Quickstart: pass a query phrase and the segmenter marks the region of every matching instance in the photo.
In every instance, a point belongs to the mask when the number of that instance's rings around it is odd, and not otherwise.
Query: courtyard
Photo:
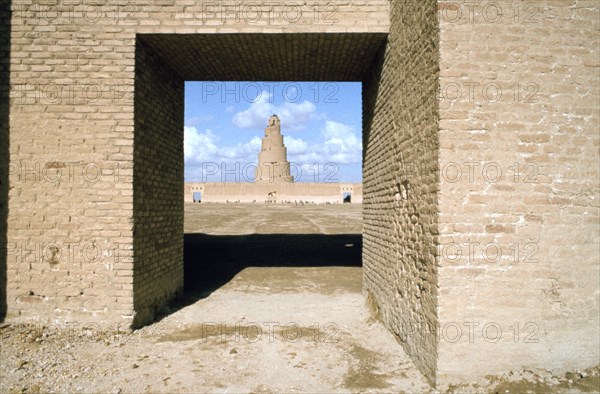
[[[160,321],[133,332],[106,332],[95,329],[93,325],[65,326],[5,325],[2,330],[2,346],[0,391],[29,392],[331,392],[393,391],[426,392],[430,387],[389,331],[372,316],[362,294],[362,273],[360,265],[361,205],[316,206],[221,204],[185,204],[185,266],[186,291],[183,297],[164,311]]]
[[[93,324],[73,322],[69,325],[5,324],[0,327],[0,392],[99,392],[122,393],[157,392],[385,392],[412,393],[435,392],[390,332],[382,324],[362,293],[361,245],[362,206],[355,204],[324,205],[220,204],[185,204],[185,291],[182,297],[165,309],[157,322],[137,330],[104,331]],[[513,371],[509,374],[449,388],[451,392],[592,392],[599,386],[598,368],[557,377],[542,371]]]

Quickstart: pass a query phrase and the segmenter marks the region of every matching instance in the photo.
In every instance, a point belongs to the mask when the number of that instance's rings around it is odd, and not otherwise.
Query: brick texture
[[[155,313],[171,299],[183,291],[183,145],[183,129],[184,81],[155,54],[143,40],[139,39],[136,46],[135,106],[134,161],[133,181],[134,187],[133,287],[135,318],[134,325],[143,325],[154,320]]]
[[[297,183],[262,183],[240,182],[235,183],[229,182],[212,182],[204,183],[190,182],[185,184],[184,191],[184,201],[190,203],[194,202],[194,193],[200,193],[201,203],[223,203],[234,202],[263,204],[267,202],[272,203],[298,203],[302,202],[322,204],[331,203],[343,203],[344,193],[351,193],[351,203],[362,203],[363,190],[362,183],[311,183],[307,182]]]
[[[7,258],[7,230],[8,198],[9,140],[9,110],[10,58],[11,16],[9,4],[1,1],[0,6],[0,321],[3,320],[6,314]]]
[[[438,376],[441,383],[523,368],[546,368],[558,373],[599,363],[599,297],[599,129],[599,7],[596,1],[550,1],[498,2],[486,7],[481,3],[469,9],[463,2],[440,2],[440,176],[439,221],[440,245],[438,278],[439,284],[439,348]]]
[[[324,3],[257,2],[247,2],[137,1],[127,3],[17,0],[3,6],[0,45],[1,102],[0,128],[0,243],[0,305],[10,319],[140,325],[151,321],[158,310],[181,290],[183,188],[182,127],[183,80],[355,80],[363,82],[364,267],[365,289],[380,311],[384,322],[429,380],[439,385],[519,368],[542,368],[553,371],[588,367],[598,362],[599,314],[599,119],[599,5],[593,0],[469,2],[451,1],[331,1]]]
[[[437,350],[436,331],[437,282],[436,277],[437,234],[438,148],[437,102],[438,66],[439,55],[436,20],[437,10],[435,1],[421,1],[417,3],[393,2],[391,10],[391,26],[387,45],[373,65],[374,70],[363,82],[363,184],[364,188],[363,203],[363,258],[365,289],[379,307],[383,320],[418,366],[433,383],[435,378]]]
[[[362,2],[334,1],[319,5],[264,2],[256,15],[256,2],[193,2],[181,1],[138,1],[121,5],[103,1],[92,4],[63,1],[13,1],[10,27],[10,143],[1,146],[10,150],[9,181],[7,230],[1,233],[7,237],[7,292],[8,316],[13,319],[92,321],[104,326],[118,323],[138,325],[151,321],[156,311],[181,290],[183,189],[182,160],[182,81],[186,79],[224,80],[298,78],[359,80],[387,34],[389,23],[389,3],[385,0]]]

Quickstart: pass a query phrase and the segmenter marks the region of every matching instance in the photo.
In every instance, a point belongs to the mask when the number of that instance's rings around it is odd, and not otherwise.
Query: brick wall
[[[133,140],[134,154],[134,170],[133,174],[134,196],[133,289],[135,317],[134,322],[136,326],[153,321],[155,313],[183,290],[183,129],[184,81],[139,37],[136,44],[135,111],[135,131]]]
[[[280,203],[308,202],[320,204],[331,203],[343,203],[343,196],[345,192],[351,193],[351,203],[362,203],[362,183],[340,183],[336,182],[326,183],[275,183],[231,182],[211,182],[205,183],[189,182],[184,185],[184,203],[194,203],[194,192],[201,192],[201,202],[220,203],[234,202],[263,204],[268,200],[274,201],[268,194],[275,192],[274,200]]]
[[[10,127],[8,146],[8,212],[6,233],[7,314],[10,318],[144,324],[180,286],[179,264],[168,259],[180,250],[178,233],[167,246],[150,232],[151,226],[181,227],[177,198],[183,199],[177,155],[181,154],[179,142],[162,140],[164,132],[173,135],[180,119],[172,106],[181,102],[181,80],[188,78],[215,80],[289,77],[322,80],[364,80],[364,249],[365,287],[379,306],[386,324],[429,379],[440,383],[514,368],[541,367],[553,370],[590,366],[598,360],[598,114],[598,4],[594,1],[499,2],[479,10],[463,2],[460,19],[446,2],[413,1],[354,1],[336,0],[320,6],[277,4],[257,20],[246,10],[228,8],[236,2],[218,2],[216,10],[187,0],[140,1],[119,5],[101,1],[93,5],[58,1],[30,2],[12,1],[10,45]],[[498,325],[504,334],[496,343],[480,336],[486,323],[491,337]],[[502,259],[492,262],[494,249],[481,250],[481,245],[500,246]],[[255,63],[272,55],[273,47],[283,62]],[[372,57],[389,31],[387,44],[371,64]],[[477,328],[478,341],[469,341],[469,327]],[[164,186],[157,185],[162,170],[170,175]],[[452,255],[452,242],[462,248],[461,258]],[[462,336],[453,344],[452,329],[462,328]],[[241,58],[253,67],[230,67]],[[176,275],[161,275],[169,263]],[[496,21],[497,5],[503,9],[502,19]],[[457,83],[464,93],[455,99]],[[173,196],[163,197],[171,183]],[[500,167],[502,178],[493,178]]]
[[[97,21],[85,20],[79,13],[59,19],[42,9],[56,9],[56,2],[34,3],[13,1],[10,70],[10,143],[8,239],[7,249],[8,273],[7,296],[8,316],[27,319],[77,321],[81,319],[101,324],[132,321],[133,303],[131,288],[124,278],[132,276],[131,250],[132,246],[133,185],[130,179],[133,157],[133,100],[129,93],[133,91],[134,37],[125,27],[102,18]]]
[[[437,10],[435,1],[422,1],[414,4],[407,2],[393,2],[391,10],[391,27],[386,48],[373,65],[373,70],[363,82],[363,181],[364,192],[363,201],[363,260],[365,288],[377,305],[385,324],[397,337],[406,351],[429,379],[434,380],[437,360],[436,319],[437,294],[436,265],[437,224],[438,156],[437,92],[439,55],[436,20]]]
[[[441,383],[523,368],[528,369],[543,368],[557,372],[598,364],[599,350],[599,174],[598,150],[599,144],[599,7],[596,1],[549,1],[530,2],[496,2],[485,8],[483,2],[469,9],[463,2],[440,2],[440,201],[439,312],[440,336],[438,374]]]
[[[9,68],[10,60],[11,15],[9,4],[3,1],[0,5],[0,322],[4,319],[6,312],[6,299],[7,241],[8,190],[8,179],[9,157],[8,147],[9,139],[9,94],[10,72]]]
[[[259,18],[252,14],[256,2],[246,2],[240,9],[239,2],[137,1],[123,4],[101,1],[93,4],[56,1],[33,2],[20,0],[11,3],[11,27],[10,84],[10,142],[1,146],[10,149],[9,177],[7,230],[0,233],[7,235],[7,310],[10,318],[94,322],[105,326],[120,322],[127,324],[146,322],[179,286],[181,256],[170,260],[180,249],[181,233],[159,238],[155,226],[166,224],[165,230],[180,228],[182,209],[175,200],[183,197],[179,168],[181,136],[174,131],[180,121],[172,107],[180,102],[181,88],[169,84],[187,78],[221,80],[248,78],[275,79],[284,74],[292,79],[306,76],[316,80],[333,80],[337,75],[349,80],[359,80],[372,51],[376,51],[389,26],[388,0],[364,2],[333,1],[316,5],[265,2]],[[286,62],[260,63],[272,56],[274,48]],[[256,64],[255,75],[247,75],[248,64]],[[274,33],[243,37],[231,33]],[[137,38],[142,35],[148,46],[145,51]],[[173,275],[158,279],[171,266]],[[171,142],[164,140],[164,132],[176,138]],[[321,33],[340,33],[330,39]],[[283,36],[279,33],[314,33]],[[230,67],[237,60],[245,67]]]

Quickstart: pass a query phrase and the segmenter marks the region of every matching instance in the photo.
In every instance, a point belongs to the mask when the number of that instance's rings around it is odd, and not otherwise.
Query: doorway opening
[[[192,204],[202,200],[201,208],[186,204],[184,222],[184,292],[197,298],[205,296],[239,277],[247,277],[247,272],[277,281],[291,272],[304,277],[312,267],[321,273],[311,279],[311,286],[318,288],[326,286],[319,278],[338,277],[335,267],[344,267],[345,276],[352,275],[354,279],[353,291],[361,288],[362,211],[360,205],[350,208],[340,203],[340,190],[362,190],[362,117],[361,82],[235,81],[199,81],[185,83],[184,147],[185,169],[185,189],[192,191]],[[303,287],[299,284],[287,283],[288,288]],[[344,203],[350,200],[349,192],[344,194]],[[332,204],[338,206],[332,216]]]
[[[404,348],[429,375],[435,376],[435,354],[421,349],[437,349],[435,335],[406,329],[421,324],[436,313],[437,291],[435,285],[414,286],[423,281],[422,272],[431,272],[427,280],[436,281],[435,254],[438,239],[428,230],[437,218],[436,191],[439,142],[438,138],[437,105],[439,52],[436,48],[435,29],[410,28],[409,23],[388,40],[388,33],[316,33],[138,34],[136,38],[135,70],[133,216],[133,292],[134,326],[152,322],[157,312],[184,289],[184,191],[183,106],[185,81],[353,81],[363,83],[362,126],[363,154],[363,181],[365,189],[362,260],[364,268],[363,285],[383,311],[382,318],[389,329],[402,339],[410,338]],[[409,204],[399,205],[394,198],[393,186],[406,180],[412,185]],[[394,232],[395,221],[411,227],[411,232]],[[398,266],[398,258],[404,250],[418,250],[418,253],[403,255],[403,266]],[[302,226],[319,226],[307,218],[298,223]],[[240,224],[253,217],[238,215],[235,219]],[[437,10],[431,6],[425,14],[428,19]],[[207,190],[203,190],[203,204],[207,201]],[[424,170],[410,172],[405,169],[410,167]],[[414,306],[415,299],[420,300],[416,313]],[[356,204],[337,204],[351,208]],[[419,215],[411,214],[418,207]],[[409,295],[398,298],[404,291]],[[269,232],[278,227],[270,225]]]
[[[378,63],[388,35],[384,33],[313,33],[291,34],[137,34],[136,41],[134,180],[134,271],[133,290],[136,315],[134,325],[142,325],[153,320],[158,310],[184,291],[184,200],[194,198],[185,186],[184,161],[184,105],[186,80],[207,81],[271,81],[360,82],[371,77],[369,73],[374,62]],[[224,168],[225,181],[250,170],[241,166],[237,168]],[[323,165],[305,169],[321,175],[332,169]],[[292,200],[277,191],[276,208]],[[209,202],[210,193],[205,187],[202,192],[202,206]],[[370,118],[374,109],[373,104],[369,102],[362,112]],[[299,198],[296,203],[311,207],[310,198]],[[340,129],[332,126],[330,139],[335,140]],[[301,221],[302,226],[319,226],[306,219]],[[233,94],[226,88],[217,93],[229,96]],[[256,232],[273,232],[277,225],[272,225],[270,229]],[[230,204],[242,203],[240,198],[230,200]],[[236,221],[250,218],[241,214]],[[376,92],[372,87],[368,97],[372,97]],[[253,85],[246,85],[246,95],[250,90]],[[371,127],[368,123],[363,125],[364,131]],[[294,90],[289,88],[286,93],[291,96]],[[264,196],[276,190],[265,190]],[[363,140],[367,140],[367,135],[363,132]],[[339,200],[339,187],[335,194]],[[250,200],[259,202],[261,197]],[[212,94],[205,89],[205,95]],[[327,96],[319,96],[323,101]]]

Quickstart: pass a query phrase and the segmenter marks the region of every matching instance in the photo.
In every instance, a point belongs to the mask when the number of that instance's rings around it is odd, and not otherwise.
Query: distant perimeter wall
[[[362,183],[226,183],[185,183],[184,194],[186,203],[200,202],[205,203],[225,203],[229,202],[252,203],[296,203],[305,202],[321,204],[332,203],[343,203],[344,196],[349,193],[351,197],[350,203],[362,203]]]

